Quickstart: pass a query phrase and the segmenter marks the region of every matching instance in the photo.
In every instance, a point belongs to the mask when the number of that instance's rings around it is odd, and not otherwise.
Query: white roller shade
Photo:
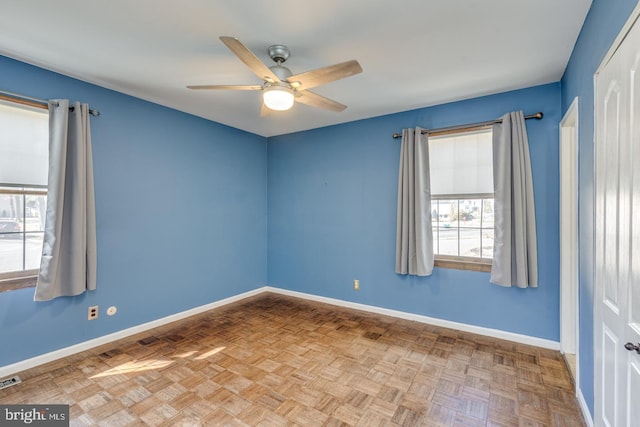
[[[494,192],[493,183],[492,134],[491,129],[461,134],[429,137],[431,184],[431,190],[432,196],[443,195],[460,195],[489,194]]]
[[[32,185],[47,185],[48,173],[48,110],[10,103],[0,102],[0,184],[15,184],[27,186]]]

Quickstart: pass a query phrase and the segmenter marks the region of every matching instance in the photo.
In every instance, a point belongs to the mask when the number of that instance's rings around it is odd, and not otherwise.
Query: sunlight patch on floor
[[[93,376],[89,378],[97,378],[121,374],[134,373],[149,370],[166,368],[174,362],[170,360],[146,360],[142,361],[138,361],[128,362]]]
[[[226,348],[227,347],[222,346],[211,350],[202,354],[194,359],[198,360],[203,360],[209,357],[218,353]]]

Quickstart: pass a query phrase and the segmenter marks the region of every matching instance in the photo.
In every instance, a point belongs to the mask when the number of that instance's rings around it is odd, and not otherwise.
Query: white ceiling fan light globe
[[[285,86],[271,86],[264,89],[263,94],[263,100],[266,107],[272,110],[279,111],[285,111],[290,109],[294,103],[294,97],[293,90]]]

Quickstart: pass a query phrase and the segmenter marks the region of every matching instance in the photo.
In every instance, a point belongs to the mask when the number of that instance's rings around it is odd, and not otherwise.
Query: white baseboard
[[[576,397],[578,401],[584,420],[588,427],[593,427],[594,423],[593,419],[583,394],[580,388],[576,388]]]
[[[339,306],[349,308],[380,314],[389,316],[458,330],[534,346],[560,351],[560,343],[555,341],[530,336],[499,330],[461,323],[410,313],[357,303],[289,290],[268,286],[261,289],[267,292],[271,292]]]
[[[254,290],[246,292],[211,303],[197,307],[159,319],[122,330],[44,354],[18,362],[0,367],[0,379],[37,366],[47,363],[121,339],[189,317],[198,314],[265,292],[263,287]]]
[[[268,286],[259,288],[162,318],[77,344],[18,362],[0,367],[0,378],[15,374],[80,352],[143,332],[247,298],[266,292],[271,292],[353,309],[375,313],[463,331],[505,340],[556,350],[560,350],[560,343],[553,341],[535,337],[461,323],[415,314],[315,295]]]

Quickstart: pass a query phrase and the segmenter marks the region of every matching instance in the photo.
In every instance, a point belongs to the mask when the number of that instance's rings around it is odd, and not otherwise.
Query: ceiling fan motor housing
[[[288,47],[280,44],[276,44],[269,47],[268,49],[268,53],[271,59],[278,64],[284,63],[290,56],[290,51]]]

